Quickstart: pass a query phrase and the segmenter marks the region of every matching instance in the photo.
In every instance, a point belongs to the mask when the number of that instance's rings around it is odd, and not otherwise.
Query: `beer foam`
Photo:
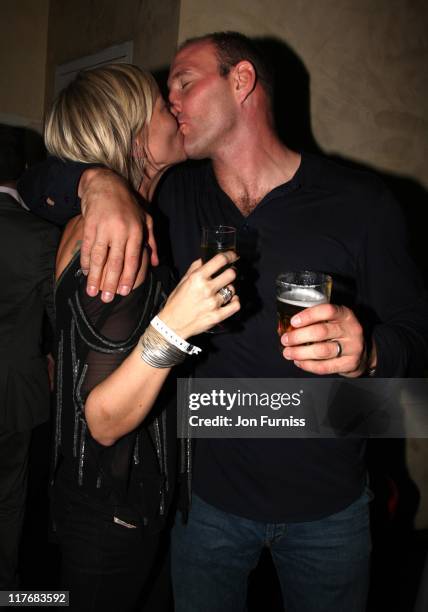
[[[302,287],[303,288],[297,288],[287,293],[287,297],[278,297],[277,299],[283,303],[292,305],[297,307],[304,308],[321,304],[328,302],[327,297],[322,293],[310,287],[306,288]]]

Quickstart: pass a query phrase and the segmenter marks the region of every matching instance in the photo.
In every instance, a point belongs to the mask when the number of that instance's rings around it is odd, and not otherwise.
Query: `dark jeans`
[[[28,454],[31,437],[31,430],[23,432],[0,432],[0,589],[16,589],[18,585],[17,569],[18,563],[18,551],[24,515],[27,485],[28,459]]]
[[[359,499],[342,511],[322,519],[308,522],[280,524],[256,522],[220,511],[194,495],[187,525],[182,525],[181,516],[177,517],[172,536],[172,573],[176,612],[242,612],[245,608],[248,575],[257,564],[263,546],[269,547],[279,577],[286,612],[364,612],[368,589],[370,552],[371,548],[368,507],[369,495],[366,491]]]
[[[53,511],[54,527],[60,545],[62,556],[61,587],[70,591],[70,609],[80,612],[107,612],[112,611],[129,612],[148,608],[137,607],[150,583],[157,579],[156,575],[159,562],[161,533],[152,531],[142,525],[139,519],[131,509],[124,507],[112,508],[111,513],[106,509],[102,511],[74,492],[69,492],[57,483],[54,495]],[[132,529],[114,520],[115,515],[120,521],[136,526]],[[165,609],[163,603],[159,602],[159,606],[153,609],[160,610]]]

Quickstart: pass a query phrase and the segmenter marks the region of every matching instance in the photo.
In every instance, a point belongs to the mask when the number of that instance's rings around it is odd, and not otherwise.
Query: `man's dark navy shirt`
[[[196,364],[195,376],[206,378],[293,378],[310,376],[283,358],[279,350],[276,328],[275,279],[280,272],[305,269],[327,272],[333,276],[333,303],[346,304],[355,311],[369,338],[373,333],[378,355],[377,377],[397,377],[419,374],[428,357],[428,304],[422,283],[406,250],[404,223],[398,207],[380,181],[374,175],[355,171],[320,157],[304,154],[299,169],[291,180],[268,193],[246,218],[217,184],[210,161],[187,163],[171,170],[163,181],[158,196],[159,212],[168,226],[173,262],[181,275],[200,254],[201,227],[207,225],[231,225],[237,227],[241,282],[237,285],[243,307],[231,332],[209,336],[210,347]],[[194,491],[207,502],[225,511],[255,520],[273,522],[313,520],[340,511],[360,496],[365,484],[364,444],[360,439],[226,439],[198,440],[196,445],[193,480]],[[58,215],[66,193],[74,206],[81,166],[65,172],[61,161],[55,170],[51,169],[42,189],[30,178],[21,183],[21,194],[32,208],[47,208],[43,201],[48,196],[55,200]]]

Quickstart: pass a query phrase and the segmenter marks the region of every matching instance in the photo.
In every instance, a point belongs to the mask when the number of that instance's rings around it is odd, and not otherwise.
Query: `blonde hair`
[[[100,163],[117,172],[132,182],[134,188],[138,189],[143,175],[144,162],[146,158],[144,145],[139,151],[134,139],[141,134],[145,138],[145,128],[150,121],[156,99],[159,94],[157,85],[151,74],[129,64],[110,64],[79,73],[75,79],[58,95],[46,120],[44,136],[47,149],[51,154],[63,159],[91,163]]]

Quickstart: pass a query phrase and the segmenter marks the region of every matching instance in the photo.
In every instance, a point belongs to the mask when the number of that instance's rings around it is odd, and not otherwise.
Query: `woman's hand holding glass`
[[[216,276],[217,273],[225,267],[235,263],[238,257],[234,251],[227,251],[217,255],[203,265],[201,259],[195,260],[191,265],[175,289],[169,297],[164,307],[159,314],[159,318],[179,336],[186,339],[204,332],[238,312],[241,304],[232,284],[236,277],[236,272],[233,268],[229,267]],[[220,290],[226,287],[232,292],[233,296],[226,304]]]

